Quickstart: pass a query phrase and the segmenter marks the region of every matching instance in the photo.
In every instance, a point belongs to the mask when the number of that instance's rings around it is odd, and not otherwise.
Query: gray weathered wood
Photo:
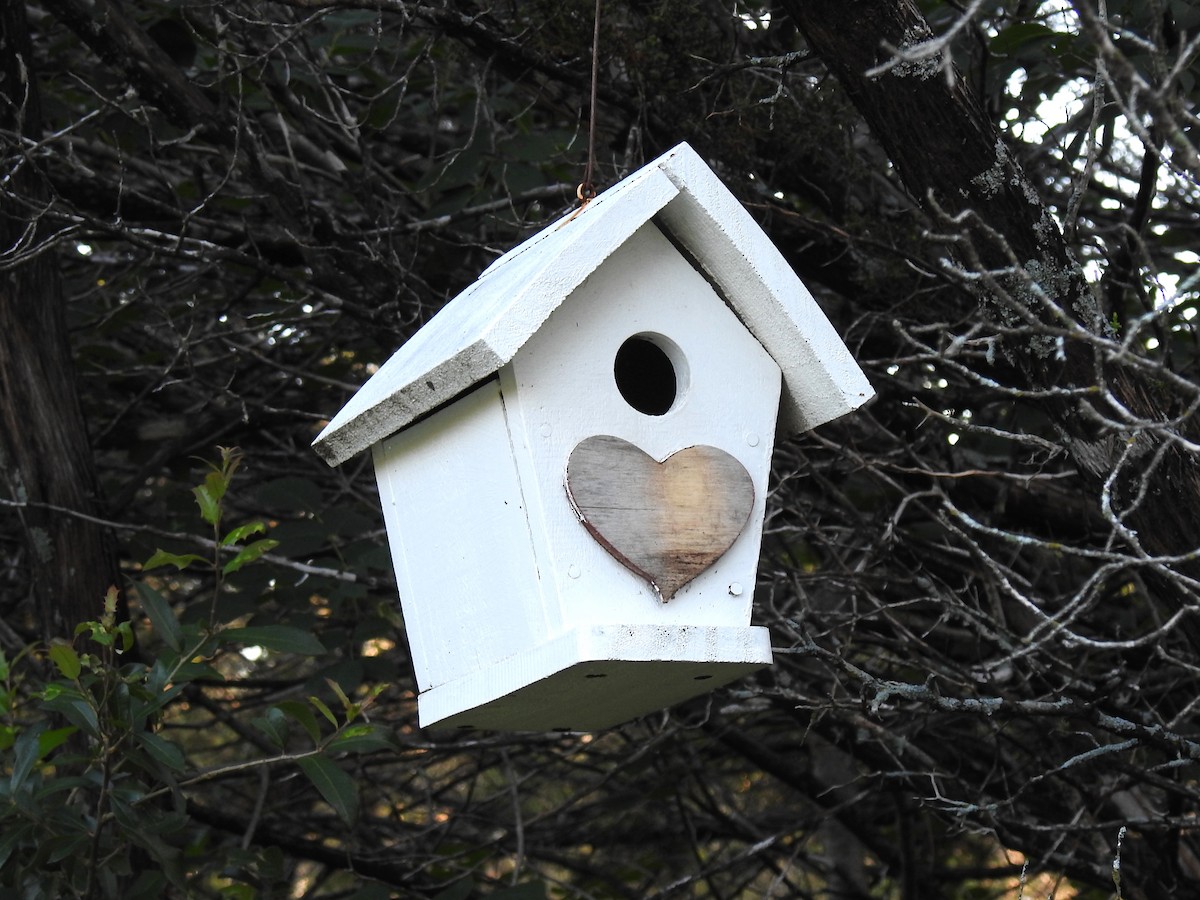
[[[713,446],[695,446],[680,450],[660,463],[629,442],[607,435],[585,439],[576,446],[567,464],[567,493],[585,528],[621,563],[649,581],[664,602],[720,558],[742,532],[754,503],[753,480],[743,465],[731,455]]]

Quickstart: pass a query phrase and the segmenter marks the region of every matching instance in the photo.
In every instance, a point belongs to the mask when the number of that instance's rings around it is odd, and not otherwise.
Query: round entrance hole
[[[660,416],[668,412],[675,404],[684,386],[685,370],[681,350],[661,335],[639,334],[628,338],[617,351],[614,363],[614,378],[620,394],[631,407],[645,415]]]

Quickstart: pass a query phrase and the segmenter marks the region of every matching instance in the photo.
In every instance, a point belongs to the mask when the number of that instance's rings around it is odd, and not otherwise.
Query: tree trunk
[[[897,49],[909,50],[934,36],[913,0],[861,0],[852,4],[833,0],[784,0],[783,4],[815,50],[842,85],[890,157],[910,194],[949,233],[970,241],[951,241],[952,252],[971,269],[992,271],[995,282],[981,292],[1002,305],[991,311],[1000,324],[1017,326],[1014,314],[1030,311],[1044,318],[1046,325],[1061,328],[1065,323],[1030,297],[1016,276],[1021,268],[1070,319],[1099,335],[1105,327],[1099,306],[1058,227],[997,130],[985,114],[963,78],[952,66],[946,70],[940,53],[921,62],[897,56]],[[1090,384],[1095,377],[1087,347],[1048,353],[1010,346],[1031,381],[1061,386]],[[996,295],[1010,295],[1012,306]]]
[[[1179,438],[1196,443],[1195,419],[1171,420],[1183,412],[1157,374],[1130,365],[1113,342],[1101,348],[1086,336],[1105,337],[1109,329],[1099,304],[1055,221],[960,75],[944,66],[940,53],[924,60],[902,52],[934,37],[914,0],[782,0],[783,6],[846,91],[889,156],[912,196],[948,236],[952,255],[976,277],[977,292],[991,320],[1002,329],[1026,329],[1002,345],[1024,376],[1026,390],[1058,392],[1041,402],[1080,471],[1091,481],[1094,497],[1111,497],[1106,516],[1123,539],[1154,557],[1193,556],[1186,560],[1168,559],[1147,570],[1166,618],[1182,607],[1195,607],[1194,595],[1183,578],[1200,578],[1194,555],[1200,528],[1200,470],[1189,448]],[[1181,871],[1172,843],[1150,837],[1128,842],[1128,896],[1178,896],[1197,884]],[[1184,618],[1178,628],[1200,647],[1200,631]]]
[[[992,319],[1001,327],[1030,326],[1023,341],[1007,340],[1005,350],[1024,374],[1026,390],[1060,392],[1043,400],[1045,411],[1060,430],[1067,450],[1100,491],[1108,478],[1115,512],[1149,554],[1169,556],[1193,553],[1200,530],[1200,474],[1193,458],[1174,438],[1196,441],[1199,431],[1191,418],[1176,427],[1179,399],[1153,374],[1123,364],[1118,353],[1099,350],[1080,336],[1104,336],[1109,329],[1094,295],[1055,221],[957,72],[943,70],[939,56],[923,62],[897,61],[894,48],[910,48],[933,36],[913,0],[784,0],[783,4],[813,48],[839,80],[894,163],[909,192],[924,209],[943,224],[959,223],[952,250],[978,278],[979,294]],[[1194,562],[1182,562],[1189,577],[1200,577]],[[1055,344],[1049,333],[1067,335]]]
[[[61,281],[48,225],[40,215],[47,193],[33,145],[41,138],[42,126],[24,3],[9,3],[0,7],[0,129],[8,137],[2,166],[9,180],[0,199],[0,419],[0,467],[14,500],[29,504],[19,509],[27,552],[27,561],[43,637],[70,636],[77,622],[100,617],[105,590],[120,579],[112,539],[106,529],[61,509],[94,516],[97,510],[97,483],[88,437],[76,388]]]

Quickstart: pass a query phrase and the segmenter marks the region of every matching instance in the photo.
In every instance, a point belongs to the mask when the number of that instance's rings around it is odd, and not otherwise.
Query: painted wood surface
[[[602,435],[583,440],[572,453],[567,465],[567,493],[584,527],[614,558],[649,581],[664,603],[721,557],[741,533],[754,506],[755,493],[751,476],[737,458],[712,446],[692,446],[658,461],[633,444],[614,436]]]
[[[680,189],[680,194],[654,219],[714,283],[735,314],[778,363],[784,376],[778,425],[780,438],[804,432],[858,408],[873,396],[875,392],[845,344],[805,286],[749,212],[691,148],[681,144],[657,162]]]
[[[330,465],[337,465],[449,401],[502,368],[576,289],[642,226],[656,220],[720,290],[724,301],[783,369],[781,434],[790,436],[856,409],[874,393],[845,345],[799,279],[743,206],[691,148],[683,143],[602,194],[569,222],[558,221],[499,259],[386,362],[318,436],[313,447]]]
[[[603,727],[704,691],[770,661],[765,632],[749,626],[780,381],[779,368],[702,277],[650,223],[644,226],[560,307],[498,377],[375,446],[376,469],[425,723],[444,718],[488,728]],[[631,441],[659,460],[696,443],[719,448],[737,459],[753,479],[754,507],[743,530],[725,554],[679,591],[670,603],[660,603],[649,581],[616,560],[582,527],[564,487],[568,458],[578,443],[599,433]],[[660,334],[671,345],[679,395],[677,403],[661,417],[642,414],[623,399],[614,377],[616,351],[632,334]],[[602,649],[577,649],[578,636],[597,630],[611,637]],[[579,667],[605,660],[604,679],[586,678]],[[724,649],[706,657],[711,640]]]
[[[593,200],[582,215],[556,222],[496,260],[478,279],[437,313],[368,380],[314,441],[314,449],[331,465],[339,464],[495,374],[538,331],[550,314],[643,224],[678,194],[678,187],[658,169],[649,165]]]
[[[707,627],[634,624],[581,626],[540,645],[521,649],[495,664],[419,694],[419,726],[441,730],[487,729],[515,731],[589,731],[603,729],[704,693],[772,663],[770,633],[763,627]]]
[[[375,467],[410,649],[419,688],[423,690],[485,668],[521,649],[539,644],[561,628],[554,618],[558,606],[545,600],[530,537],[529,517],[508,435],[508,427],[497,381],[491,380],[463,399],[375,447]]]
[[[503,399],[513,427],[512,436],[522,484],[532,515],[535,554],[548,597],[557,599],[564,626],[612,623],[745,626],[750,620],[781,381],[779,366],[739,321],[706,280],[652,224],[648,222],[569,298],[500,374]],[[679,590],[671,603],[661,603],[650,582],[617,560],[583,528],[564,488],[568,458],[579,443],[600,434],[626,439],[659,461],[688,446],[716,446],[737,459],[754,479],[755,505],[744,530],[723,557]],[[649,335],[666,347],[676,370],[678,395],[670,410],[660,417],[639,412],[620,393],[613,368],[619,348],[633,335]]]

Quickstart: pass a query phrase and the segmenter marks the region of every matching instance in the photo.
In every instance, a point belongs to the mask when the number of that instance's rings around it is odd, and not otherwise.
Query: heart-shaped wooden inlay
[[[568,460],[566,484],[568,496],[583,525],[607,551],[625,566],[648,580],[665,603],[728,550],[745,526],[755,501],[752,476],[736,458],[716,447],[695,446],[680,450],[660,463],[633,444],[613,436],[593,436],[577,444]]]

